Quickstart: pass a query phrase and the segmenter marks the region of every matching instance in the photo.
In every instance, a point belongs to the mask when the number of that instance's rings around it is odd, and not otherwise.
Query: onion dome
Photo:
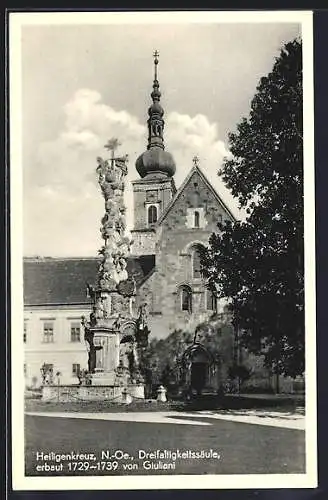
[[[140,176],[144,178],[172,177],[176,170],[176,166],[173,157],[169,152],[165,151],[163,135],[165,121],[163,119],[164,111],[160,103],[161,94],[159,88],[159,82],[157,78],[158,53],[157,50],[154,54],[154,64],[155,72],[153,84],[153,90],[151,94],[152,103],[148,110],[149,118],[147,122],[148,128],[148,141],[147,150],[139,156],[136,162],[136,168]]]
[[[171,177],[175,174],[176,166],[172,155],[168,152],[159,147],[153,146],[149,150],[145,151],[142,155],[140,155],[136,162],[136,168],[141,178],[147,177],[154,177],[159,178],[164,176],[167,177]]]

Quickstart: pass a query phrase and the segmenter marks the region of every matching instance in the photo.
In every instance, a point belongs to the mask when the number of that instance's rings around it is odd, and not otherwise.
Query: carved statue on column
[[[137,326],[136,339],[139,347],[146,347],[148,344],[148,338],[150,331],[147,324],[147,314],[146,309],[147,305],[146,303],[139,305],[139,313],[137,321]]]
[[[84,337],[85,341],[89,344],[88,353],[88,371],[89,373],[93,373],[95,372],[96,364],[96,353],[104,347],[100,346],[96,346],[94,343],[94,335],[92,331],[90,329],[90,323],[86,321],[85,317],[83,315],[81,322],[81,323],[84,328]]]
[[[105,201],[105,213],[102,219],[101,233],[105,243],[104,247],[99,252],[102,258],[99,268],[98,277],[98,283],[102,289],[108,289],[112,287],[114,281],[116,285],[121,281],[126,280],[128,276],[126,269],[127,265],[126,260],[126,256],[130,248],[131,242],[129,237],[126,233],[126,224],[124,200],[123,196],[124,192],[124,179],[127,174],[127,168],[126,166],[127,156],[115,158],[114,153],[119,144],[118,139],[110,139],[105,147],[112,152],[110,160],[105,160],[99,156],[97,159],[98,165],[97,169],[98,179]]]
[[[95,288],[87,283],[87,294],[92,300],[92,310],[89,321],[83,320],[85,334],[84,335],[88,348],[88,365],[89,373],[94,373],[97,360],[97,351],[103,348],[94,344],[94,335],[100,332],[102,336],[106,337],[108,342],[104,344],[104,356],[112,356],[105,363],[109,371],[117,367],[119,355],[119,351],[112,351],[119,348],[119,341],[122,331],[122,323],[128,318],[134,317],[132,305],[133,298],[136,294],[136,286],[134,278],[129,275],[127,258],[130,252],[132,242],[130,234],[127,230],[126,215],[126,208],[124,202],[124,181],[127,174],[127,156],[115,157],[115,151],[118,146],[118,139],[111,139],[104,147],[112,152],[109,159],[97,158],[97,170],[98,181],[105,203],[105,210],[102,218],[100,231],[104,242],[99,252],[99,263]],[[137,338],[136,328],[139,324],[140,343],[143,347],[147,344],[149,331],[146,324],[147,322],[145,304],[139,309],[139,321],[133,318],[133,330],[131,344],[123,349],[125,367],[128,375],[129,368],[126,357],[129,356],[131,372],[137,370],[139,343],[134,342]],[[98,380],[96,375],[93,380]]]

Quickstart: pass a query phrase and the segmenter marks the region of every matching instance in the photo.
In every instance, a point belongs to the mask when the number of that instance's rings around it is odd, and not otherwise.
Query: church
[[[147,123],[148,129],[147,149],[136,159],[136,176],[132,183],[134,202],[134,227],[131,232],[133,242],[127,262],[127,273],[134,278],[136,286],[135,307],[145,306],[151,338],[165,338],[175,330],[194,332],[197,326],[215,313],[223,315],[227,303],[209,291],[201,274],[200,249],[207,245],[210,235],[217,230],[217,222],[234,221],[233,215],[208,180],[200,165],[197,157],[190,159],[190,171],[180,187],[176,188],[174,176],[178,168],[171,153],[165,150],[164,131],[164,114],[157,72],[158,58],[155,52],[154,78]],[[41,367],[51,368],[60,378],[62,384],[76,383],[79,372],[87,367],[87,352],[81,324],[81,317],[89,315],[91,307],[85,284],[92,282],[97,272],[99,258],[24,258],[24,330],[25,360],[24,371],[27,386],[36,385],[40,380]],[[192,353],[201,360],[208,355],[204,350],[197,351]]]
[[[165,150],[164,133],[164,112],[160,100],[161,96],[157,74],[158,57],[155,56],[153,88],[151,94],[151,104],[148,110],[148,142],[146,151],[139,156],[136,162],[136,179],[132,182],[134,201],[134,227],[131,232],[133,243],[127,269],[135,279],[137,291],[135,307],[146,304],[149,328],[153,337],[164,338],[177,329],[193,331],[199,323],[215,312],[223,311],[224,305],[207,288],[201,275],[200,262],[200,247],[207,244],[212,232],[217,230],[217,223],[226,220],[234,221],[233,215],[209,182],[200,167],[198,158],[190,159],[191,167],[187,176],[177,191],[174,178],[177,166],[171,153]],[[86,367],[87,359],[86,349],[81,329],[81,316],[89,314],[90,302],[86,293],[86,282],[92,282],[97,271],[98,258],[24,258],[24,307],[25,374],[28,384],[40,378],[40,370],[43,364],[62,374],[62,382],[70,383],[75,380],[79,370]]]

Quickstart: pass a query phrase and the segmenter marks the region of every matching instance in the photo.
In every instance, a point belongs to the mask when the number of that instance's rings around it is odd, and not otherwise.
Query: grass
[[[25,410],[33,412],[41,411],[72,412],[116,412],[171,411],[183,411],[214,410],[218,409],[223,410],[256,409],[270,410],[288,412],[300,411],[304,405],[304,398],[300,397],[280,396],[278,398],[274,396],[266,396],[260,398],[256,396],[228,396],[221,398],[211,396],[207,397],[198,398],[194,399],[188,402],[180,401],[169,401],[163,403],[152,400],[148,400],[134,401],[128,405],[116,403],[109,403],[105,401],[53,402],[54,401],[45,402],[33,399],[27,399],[25,402]]]
[[[25,403],[25,410],[35,412],[39,411],[60,412],[103,412],[107,413],[110,412],[120,412],[124,411],[129,412],[162,411],[183,410],[184,404],[183,403],[171,402],[162,403],[158,402],[135,401],[128,405],[121,403],[109,403],[105,401],[90,401],[68,402],[63,402],[32,400],[27,400]]]
[[[303,431],[238,423],[197,417],[196,421],[203,420],[213,425],[207,426],[127,422],[32,416],[26,415],[25,420],[25,455],[27,475],[74,475],[177,474],[253,474],[304,473],[305,435]],[[80,471],[68,472],[65,464],[62,472],[36,472],[36,465],[44,462],[36,461],[36,452],[68,453],[75,451],[94,453],[100,461],[101,451],[111,449],[111,453],[121,449],[132,456],[139,469],[127,472],[123,468],[120,460],[117,471]],[[193,459],[177,460],[175,471],[144,471],[143,460],[138,461],[138,453],[140,449],[148,451],[155,450],[216,450],[220,455],[221,459]]]

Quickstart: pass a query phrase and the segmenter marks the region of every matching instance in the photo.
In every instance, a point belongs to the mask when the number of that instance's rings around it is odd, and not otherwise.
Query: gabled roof
[[[198,173],[198,174],[205,184],[206,186],[211,192],[217,201],[222,207],[229,215],[234,222],[235,217],[208,180],[205,175],[201,170],[198,165],[194,165],[185,179],[178,190],[175,196],[174,196],[169,204],[163,212],[157,221],[157,225],[161,225],[164,220],[176,202],[180,197],[193,175],[194,173]]]
[[[96,278],[99,260],[98,258],[24,258],[24,305],[62,305],[89,304],[90,300],[86,297],[86,283],[94,284]],[[135,278],[137,287],[144,282],[147,277],[152,271],[155,265],[155,255],[136,256],[130,256],[127,261],[127,272]]]

